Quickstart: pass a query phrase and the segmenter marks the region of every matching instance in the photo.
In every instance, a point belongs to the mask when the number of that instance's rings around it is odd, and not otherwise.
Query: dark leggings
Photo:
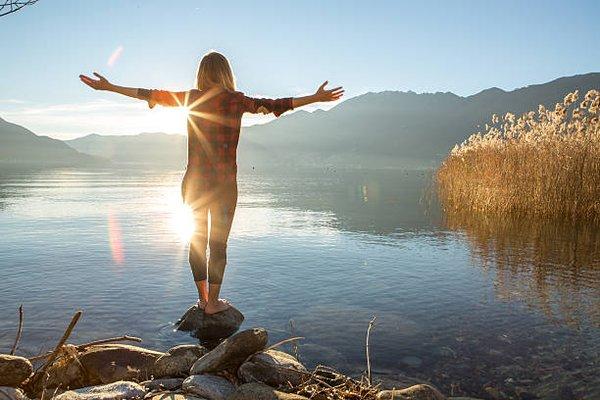
[[[182,190],[185,202],[192,208],[195,220],[195,229],[190,243],[189,260],[195,282],[208,279],[209,283],[221,285],[226,264],[226,258],[227,243],[236,207],[238,191],[235,179],[227,182],[202,188],[198,187],[190,182],[191,178],[187,177],[183,181]],[[210,251],[207,263],[207,245]],[[210,212],[210,230],[208,224],[208,216]]]

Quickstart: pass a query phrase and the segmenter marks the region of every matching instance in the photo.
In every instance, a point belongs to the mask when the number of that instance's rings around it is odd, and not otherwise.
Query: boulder
[[[277,390],[267,385],[260,383],[249,383],[239,386],[237,389],[227,400],[308,400],[308,398],[300,395],[287,393]]]
[[[148,398],[151,400],[206,400],[206,399],[187,394],[175,392],[162,392],[164,393],[157,394],[150,397]]]
[[[56,400],[112,400],[135,399],[142,399],[146,393],[145,389],[137,383],[125,381],[119,381],[104,385],[91,386],[65,392],[53,398]]]
[[[207,315],[196,305],[190,307],[176,324],[176,330],[192,332],[192,335],[203,341],[212,342],[228,337],[234,334],[239,328],[244,319],[243,314],[233,306],[226,310],[212,315]]]
[[[446,400],[445,396],[432,386],[425,384],[418,384],[405,389],[399,390],[384,390],[379,392],[377,396],[377,400]]]
[[[0,399],[5,400],[28,400],[27,396],[19,389],[12,387],[4,386],[0,386]]]
[[[219,376],[203,374],[205,375],[193,375],[184,380],[182,387],[183,391],[209,400],[226,400],[235,390],[235,386],[226,379]]]
[[[119,344],[104,345],[92,346],[79,355],[79,361],[86,373],[86,379],[87,385],[95,385],[113,382],[123,380],[129,380],[142,381],[150,378],[153,367],[157,359],[164,355],[163,353],[135,346]]]
[[[170,391],[175,390],[181,388],[184,378],[168,378],[164,379],[157,379],[145,381],[139,384],[144,387],[147,391],[161,391],[166,390]]]
[[[205,347],[198,345],[179,345],[168,350],[167,353],[157,359],[152,369],[152,373],[155,378],[170,377],[187,377],[194,362],[207,353],[208,351]]]
[[[268,340],[267,330],[260,328],[253,328],[238,333],[226,339],[216,347],[196,361],[193,365],[190,371],[190,375],[195,375],[208,372],[217,372],[228,369],[236,369],[251,355],[264,349]]]
[[[0,354],[0,386],[6,386],[15,387],[19,386],[32,375],[33,371],[32,364],[25,358],[17,356]]]
[[[290,383],[294,386],[300,384],[304,377],[308,375],[306,368],[294,357],[286,353],[276,350],[268,350],[263,352],[255,354],[247,361],[242,364],[238,370],[238,376],[245,382],[262,382],[270,386],[278,387]]]

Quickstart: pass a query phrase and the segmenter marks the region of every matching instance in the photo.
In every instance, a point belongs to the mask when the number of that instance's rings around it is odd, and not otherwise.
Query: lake
[[[296,335],[304,336],[298,347],[300,359],[308,366],[328,363],[352,375],[365,371],[365,331],[373,315],[377,317],[371,337],[371,363],[376,375],[391,382],[414,378],[431,382],[447,394],[492,397],[498,395],[515,398],[600,399],[600,229],[596,226],[443,214],[430,192],[431,170],[340,170],[325,168],[299,171],[241,171],[239,179],[240,197],[230,241],[223,294],[245,314],[244,327],[261,326],[268,329],[271,343]],[[176,343],[193,343],[191,336],[173,330],[173,323],[195,300],[196,293],[187,262],[187,250],[179,194],[180,171],[125,169],[99,170],[0,171],[0,352],[8,352],[14,340],[20,303],[25,307],[25,327],[18,355],[33,356],[54,346],[77,308],[85,311],[71,338],[73,344],[127,333],[144,338],[143,345],[164,351]]]

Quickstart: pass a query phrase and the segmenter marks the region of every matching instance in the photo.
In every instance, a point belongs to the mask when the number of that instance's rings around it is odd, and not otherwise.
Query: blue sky
[[[310,93],[324,79],[344,85],[349,98],[369,91],[410,90],[418,92],[450,91],[462,95],[469,95],[491,86],[509,89],[551,80],[557,77],[600,70],[600,30],[598,26],[600,1],[284,1],[131,1],[40,0],[37,4],[0,19],[1,50],[0,69],[0,117],[26,126],[38,133],[60,138],[68,138],[91,133],[128,134],[146,131],[183,132],[184,120],[180,112],[169,110],[147,110],[142,104],[107,93],[92,92],[76,79],[79,73],[97,70],[117,83],[133,86],[185,89],[192,85],[197,64],[202,54],[211,49],[219,50],[230,58],[241,90],[249,94],[277,97]],[[112,66],[107,65],[108,58],[121,46],[121,55]]]

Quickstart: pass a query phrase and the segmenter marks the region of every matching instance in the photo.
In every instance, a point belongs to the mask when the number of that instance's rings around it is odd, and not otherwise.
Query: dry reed
[[[437,171],[438,195],[445,211],[470,211],[504,215],[543,216],[600,221],[600,91],[591,89],[585,96],[584,100],[578,104],[578,92],[569,93],[552,111],[540,105],[537,112],[531,111],[518,117],[508,112],[502,119],[494,115],[490,125],[486,124],[484,132],[474,134],[461,144],[456,146]]]

